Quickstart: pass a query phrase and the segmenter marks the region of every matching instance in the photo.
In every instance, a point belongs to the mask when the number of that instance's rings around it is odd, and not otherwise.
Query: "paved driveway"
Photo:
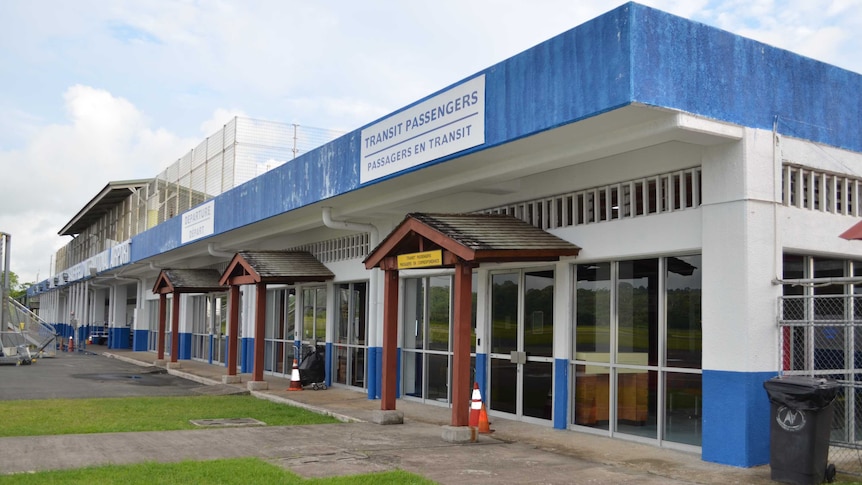
[[[163,369],[143,367],[89,352],[79,352],[67,353],[59,352],[56,357],[39,359],[31,365],[0,365],[0,400],[48,399],[53,398],[127,397],[138,396],[174,396],[195,394],[195,389],[205,387],[198,383],[169,374]]]

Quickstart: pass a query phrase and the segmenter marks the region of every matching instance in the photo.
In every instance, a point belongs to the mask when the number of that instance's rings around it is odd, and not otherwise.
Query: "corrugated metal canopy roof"
[[[387,257],[437,249],[446,250],[464,261],[477,262],[532,261],[551,261],[563,256],[576,256],[580,250],[578,246],[512,216],[488,214],[440,214],[410,213],[371,253],[365,260],[366,268],[376,267]]]
[[[219,283],[220,273],[214,269],[163,269],[157,278],[153,288],[153,293],[157,294],[178,292],[183,293],[203,293],[217,291],[224,291],[228,288]]]
[[[329,280],[334,278],[334,274],[310,253],[303,251],[291,251],[278,250],[274,251],[238,251],[221,277],[220,282],[227,284],[274,283],[289,284],[300,282],[320,282]]]
[[[92,225],[111,209],[123,201],[138,189],[150,183],[152,179],[140,179],[138,180],[116,181],[110,182],[61,229],[58,234],[62,236],[68,235],[73,236],[79,234]]]

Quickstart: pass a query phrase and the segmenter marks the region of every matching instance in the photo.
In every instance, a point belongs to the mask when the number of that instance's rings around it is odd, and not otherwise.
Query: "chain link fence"
[[[780,324],[782,373],[786,375],[802,375],[833,380],[842,386],[833,405],[834,413],[830,439],[829,461],[842,473],[862,475],[862,295],[845,294],[835,295],[816,295],[783,296],[780,301]]]
[[[152,179],[141,181],[125,200],[118,202],[88,228],[58,251],[55,256],[57,274],[113,246],[186,211],[218,195],[321,146],[342,135],[340,131],[235,116],[219,130],[206,138]]]
[[[151,183],[138,191],[137,224],[136,233],[141,232],[277,167],[334,139],[344,133],[338,131],[234,116],[222,129],[205,139],[159,174]]]

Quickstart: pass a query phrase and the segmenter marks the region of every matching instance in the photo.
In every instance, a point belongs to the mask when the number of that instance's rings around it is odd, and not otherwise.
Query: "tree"
[[[14,299],[18,299],[25,295],[28,288],[34,284],[30,282],[19,284],[19,279],[16,273],[9,271],[9,296]],[[5,274],[0,273],[0,285],[5,284]]]

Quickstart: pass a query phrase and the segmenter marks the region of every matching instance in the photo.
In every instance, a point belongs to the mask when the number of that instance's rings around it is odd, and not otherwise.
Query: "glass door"
[[[211,361],[214,363],[225,364],[227,351],[227,341],[225,337],[227,336],[228,313],[227,309],[228,301],[227,294],[219,293],[211,296],[210,312],[211,326],[212,330],[211,337]]]
[[[492,274],[491,295],[490,409],[519,416],[547,420],[552,418],[553,386],[553,342],[554,270],[539,270],[535,271],[520,271]]]

